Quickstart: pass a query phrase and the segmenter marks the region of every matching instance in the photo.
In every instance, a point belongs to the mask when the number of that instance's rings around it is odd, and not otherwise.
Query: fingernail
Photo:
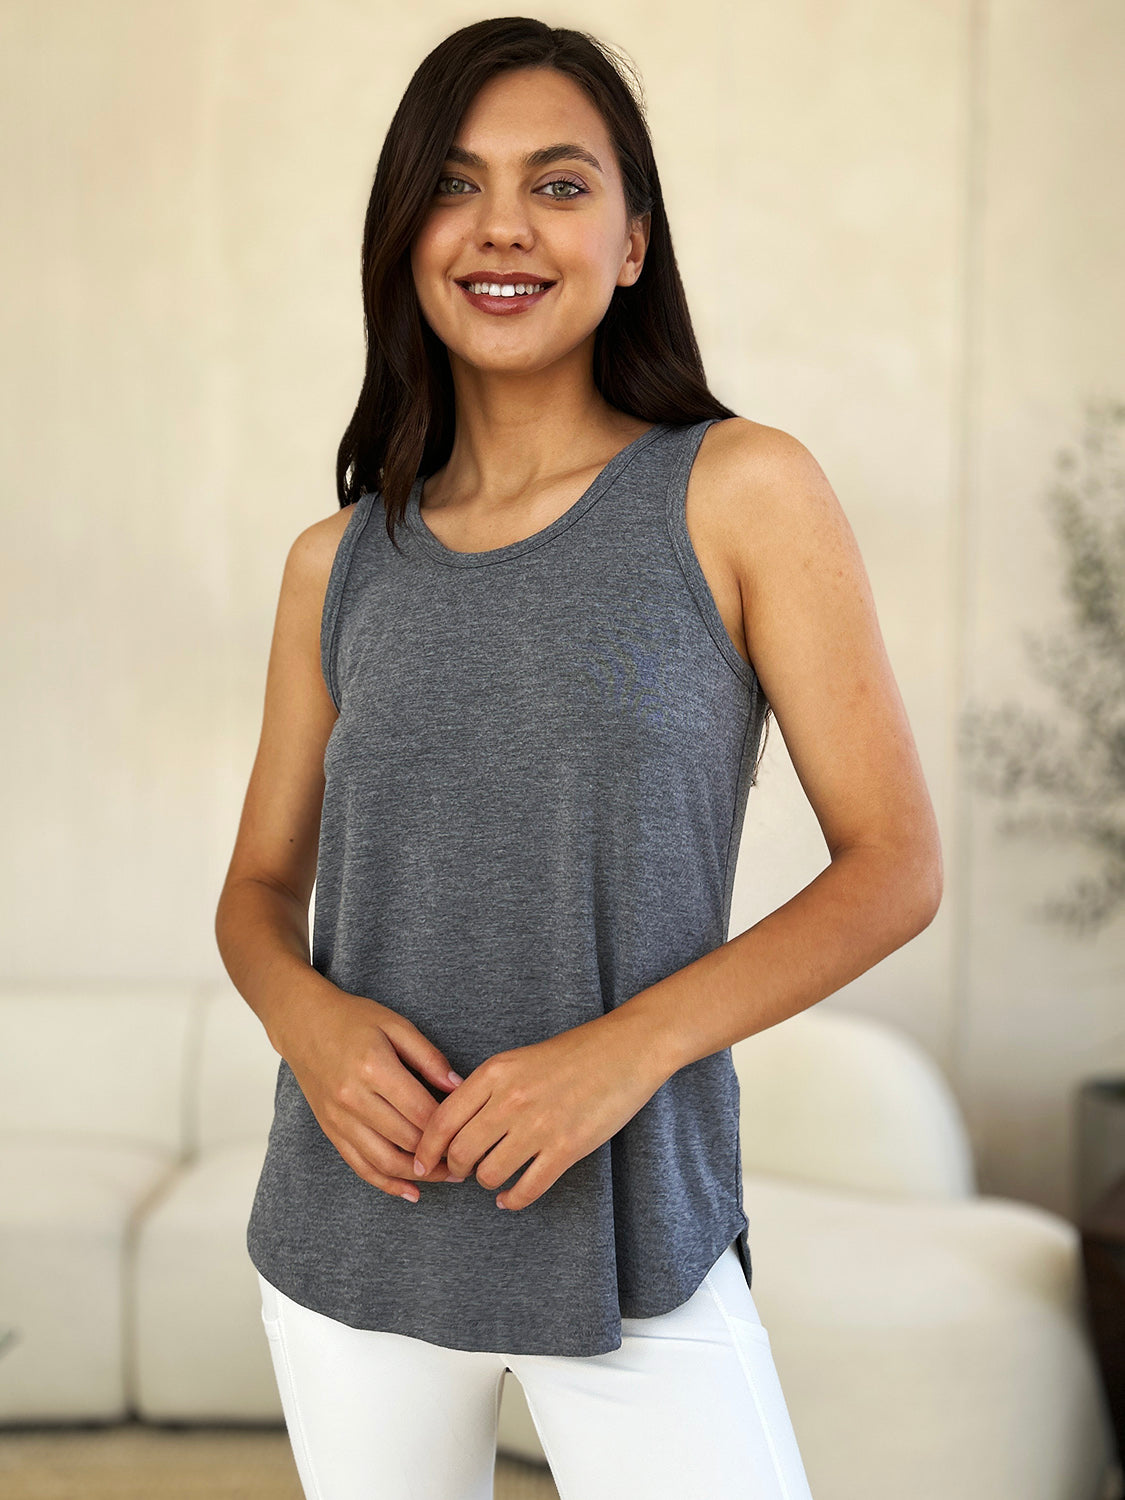
[[[465,1181],[466,1179],[462,1177],[448,1177],[446,1180],[453,1183],[460,1183]]]
[[[426,1170],[425,1166],[416,1158],[414,1160],[414,1171],[416,1175],[420,1176],[424,1174]]]
[[[465,1080],[455,1072],[451,1071],[447,1074],[448,1081],[455,1086],[462,1084]]]
[[[417,1189],[408,1189],[403,1190],[401,1196],[409,1202],[416,1203],[419,1199],[419,1193]]]

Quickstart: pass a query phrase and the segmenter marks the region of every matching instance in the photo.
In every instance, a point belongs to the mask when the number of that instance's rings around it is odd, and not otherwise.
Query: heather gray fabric
[[[709,420],[686,426],[656,424],[619,452],[567,512],[534,536],[485,553],[448,550],[420,516],[418,478],[395,552],[377,493],[361,496],[337,550],[325,598],[321,641],[324,676],[339,712],[327,746],[312,947],[313,967],[346,991],[374,999],[411,1019],[465,1077],[494,1053],[535,1043],[600,1015],[726,941],[736,857],[767,706],[755,674],[731,644],[684,523],[687,478]],[[323,1133],[286,1061],[279,1062],[274,1119],[248,1226],[247,1246],[256,1269],[293,1300],[356,1328],[389,1331],[468,1351],[591,1356],[621,1347],[621,1319],[657,1316],[685,1303],[732,1240],[752,1280],[739,1147],[739,1090],[729,1048],[681,1068],[612,1139],[576,1163],[530,1207],[504,1212],[480,1183],[422,1184],[417,1205],[364,1183]]]

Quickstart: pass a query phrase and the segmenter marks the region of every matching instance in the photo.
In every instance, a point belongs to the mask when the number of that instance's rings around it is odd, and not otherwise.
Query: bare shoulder
[[[823,471],[807,447],[795,436],[782,429],[739,416],[735,416],[715,422],[706,431],[700,446],[700,459],[706,467],[734,481],[777,481],[815,472],[823,476]]]
[[[840,504],[824,471],[800,440],[782,428],[772,428],[744,417],[730,417],[707,428],[699,447],[699,464],[716,501],[739,526],[765,524],[770,528],[785,518],[777,511],[786,511],[796,525],[816,511]]]
[[[290,554],[299,568],[315,573],[320,571],[329,572],[340,542],[355,511],[355,504],[350,504],[338,509],[333,513],[310,524],[299,533],[292,544]]]
[[[819,463],[804,443],[786,430],[734,416],[711,425],[703,437],[697,461],[705,501],[727,557],[746,596],[754,582],[756,573],[782,552],[790,551],[815,532],[823,542],[826,531],[841,545],[850,546],[851,532],[841,504]]]
[[[354,504],[350,504],[304,528],[291,543],[285,567],[286,585],[315,605],[323,600],[337,550],[355,510]]]

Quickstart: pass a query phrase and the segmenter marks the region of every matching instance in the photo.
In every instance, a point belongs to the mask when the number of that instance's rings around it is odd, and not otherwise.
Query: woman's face
[[[428,214],[412,245],[411,264],[424,319],[449,350],[451,361],[498,373],[529,373],[552,365],[591,337],[606,312],[616,285],[630,286],[639,275],[647,240],[648,216],[638,225],[627,224],[623,189],[612,145],[600,113],[570,76],[541,67],[499,74],[483,86],[463,116]],[[532,298],[506,296],[497,312],[472,301],[458,282],[481,273],[516,272],[528,282],[553,282],[546,292]],[[549,162],[526,163],[529,154],[562,145],[569,148]]]

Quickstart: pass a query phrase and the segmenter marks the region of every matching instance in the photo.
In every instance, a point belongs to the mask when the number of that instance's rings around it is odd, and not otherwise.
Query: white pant
[[[403,1335],[352,1328],[296,1303],[260,1276],[262,1314],[294,1457],[306,1500],[492,1500],[498,1416],[506,1366],[523,1390],[561,1500],[812,1500],[766,1332],[733,1244],[725,1250],[690,1300],[665,1315],[623,1320],[621,1348],[591,1357],[526,1355],[452,1350]]]

